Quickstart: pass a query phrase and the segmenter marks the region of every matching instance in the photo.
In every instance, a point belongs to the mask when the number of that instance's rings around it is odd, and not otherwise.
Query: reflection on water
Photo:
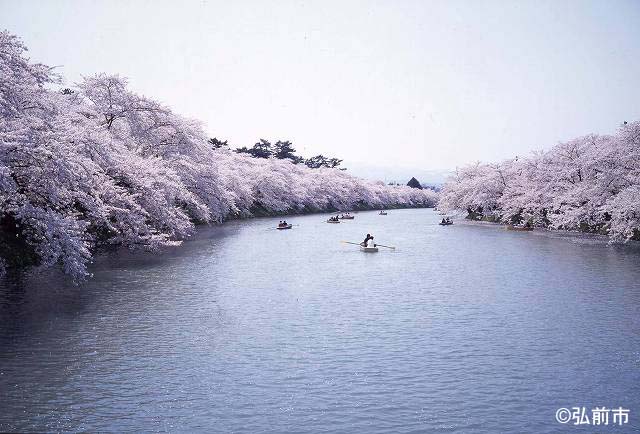
[[[640,413],[640,253],[635,246],[613,247],[600,238],[542,232],[513,233],[493,225],[463,224],[440,228],[437,214],[429,210],[397,210],[384,217],[371,212],[357,214],[355,220],[331,226],[319,215],[290,218],[299,225],[288,231],[272,230],[278,218],[229,223],[217,228],[202,228],[193,240],[158,254],[120,253],[98,258],[92,280],[77,288],[53,272],[0,282],[0,431],[233,431],[454,432],[557,432],[563,428],[554,419],[558,407],[622,406],[631,409],[629,424],[615,432],[635,431]],[[367,255],[339,240],[360,241],[370,231],[380,243],[399,247]]]

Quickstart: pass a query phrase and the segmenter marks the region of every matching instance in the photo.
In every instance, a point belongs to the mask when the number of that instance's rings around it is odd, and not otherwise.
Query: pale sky
[[[450,169],[476,160],[493,161],[552,146],[556,142],[589,133],[613,133],[621,122],[640,119],[640,1],[218,1],[0,1],[0,27],[19,35],[29,47],[32,60],[59,66],[69,84],[96,72],[118,73],[129,78],[131,90],[158,99],[184,115],[202,120],[208,133],[238,146],[251,145],[259,138],[291,140],[301,153],[336,156],[357,165],[430,169]]]

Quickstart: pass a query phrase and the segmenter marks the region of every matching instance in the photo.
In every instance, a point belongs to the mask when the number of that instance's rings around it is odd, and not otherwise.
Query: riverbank
[[[470,213],[463,219],[471,221],[491,223],[507,227],[513,225],[520,226],[529,223],[531,228],[540,230],[569,233],[577,233],[589,235],[596,235],[606,237],[610,243],[625,243],[631,241],[640,241],[640,230],[635,230],[631,236],[625,240],[610,237],[610,229],[605,225],[599,225],[592,227],[585,223],[580,224],[577,228],[556,228],[548,224],[535,223],[533,220],[525,221],[522,219],[514,219],[504,220],[495,215],[484,215],[477,213]]]
[[[292,209],[282,212],[277,212],[271,211],[262,207],[252,207],[250,216],[234,215],[236,216],[229,216],[223,221],[239,220],[260,217],[274,217],[292,215],[302,215],[315,214],[338,213],[347,212],[370,211],[393,209],[405,209],[434,208],[435,204],[431,202],[423,204],[417,204],[410,206],[399,204],[390,204],[384,207],[378,206],[370,206],[364,203],[348,208],[342,208],[332,207],[321,209],[314,208]]]

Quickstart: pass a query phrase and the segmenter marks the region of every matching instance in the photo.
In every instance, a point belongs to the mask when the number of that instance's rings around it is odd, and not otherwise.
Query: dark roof
[[[422,189],[423,188],[418,180],[414,177],[412,177],[407,184],[407,186],[414,188]]]

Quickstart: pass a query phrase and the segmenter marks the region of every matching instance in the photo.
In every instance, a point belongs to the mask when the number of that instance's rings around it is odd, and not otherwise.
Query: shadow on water
[[[199,227],[196,234],[180,246],[166,247],[156,252],[134,251],[123,249],[102,253],[96,256],[89,269],[93,276],[81,284],[75,284],[59,270],[52,269],[10,273],[0,281],[0,342],[6,349],[16,344],[23,345],[25,339],[33,339],[40,332],[51,330],[57,321],[70,321],[85,314],[108,310],[108,306],[114,304],[117,298],[123,298],[136,304],[141,303],[140,296],[145,298],[144,303],[153,302],[148,291],[149,287],[140,283],[150,283],[161,299],[160,291],[167,290],[167,278],[180,279],[181,270],[202,266],[214,266],[217,254],[224,249],[225,240],[235,235],[241,228],[237,223],[223,226]],[[163,280],[154,283],[156,279]]]

